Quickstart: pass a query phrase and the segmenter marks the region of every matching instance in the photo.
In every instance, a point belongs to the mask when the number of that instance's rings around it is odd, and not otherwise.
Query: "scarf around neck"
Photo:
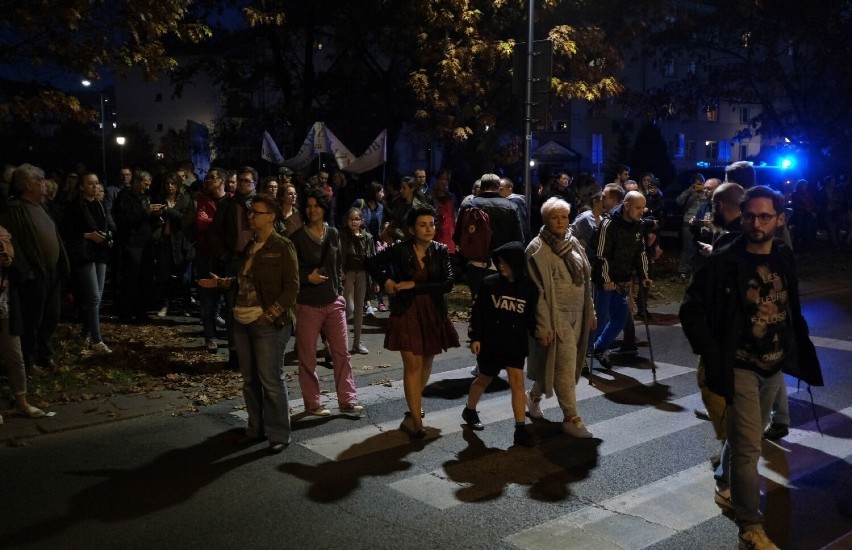
[[[539,232],[539,236],[542,241],[550,247],[553,252],[563,260],[575,286],[580,286],[586,283],[590,278],[590,268],[588,262],[583,260],[582,248],[578,240],[573,238],[572,230],[569,227],[563,239],[560,239],[543,225]],[[572,254],[573,251],[577,251],[577,254]]]

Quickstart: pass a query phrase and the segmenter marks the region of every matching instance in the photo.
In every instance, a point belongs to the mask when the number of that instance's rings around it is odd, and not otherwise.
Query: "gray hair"
[[[541,208],[541,212],[542,218],[547,218],[552,211],[563,210],[570,214],[570,203],[559,197],[552,197],[545,201]]]
[[[19,193],[25,192],[27,184],[34,180],[44,178],[45,174],[42,169],[28,163],[24,163],[17,167],[12,174],[12,182],[16,191]]]

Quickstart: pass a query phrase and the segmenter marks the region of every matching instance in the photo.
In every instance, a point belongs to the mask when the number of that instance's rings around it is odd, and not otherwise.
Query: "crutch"
[[[586,351],[586,357],[588,357],[588,381],[590,385],[593,385],[593,366],[595,358],[594,357],[594,333],[597,329],[588,336]],[[597,284],[591,283],[593,285],[592,300],[592,307],[594,310],[597,296]]]
[[[646,336],[648,344],[650,358],[652,374],[654,384],[657,384],[656,367],[654,357],[649,325],[648,320],[648,313],[647,309],[648,301],[647,288],[643,283],[645,282],[640,280],[639,289],[640,295],[645,307],[642,308],[642,314],[643,322],[645,326]]]

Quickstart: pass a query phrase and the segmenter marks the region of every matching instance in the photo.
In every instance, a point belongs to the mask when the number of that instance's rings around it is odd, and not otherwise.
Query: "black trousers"
[[[123,246],[121,252],[121,274],[120,281],[121,287],[119,293],[121,297],[119,308],[120,321],[127,322],[133,320],[141,320],[146,317],[148,305],[153,299],[153,278],[154,262],[151,244],[143,246]]]

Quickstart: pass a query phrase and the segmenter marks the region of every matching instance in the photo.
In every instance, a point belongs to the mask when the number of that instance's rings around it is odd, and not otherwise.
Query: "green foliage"
[[[6,74],[20,74],[21,81],[32,77],[32,66],[58,74],[97,81],[102,70],[113,70],[121,73],[136,67],[141,68],[146,77],[152,79],[176,66],[176,60],[166,52],[167,42],[200,43],[212,35],[207,24],[191,19],[189,10],[193,0],[111,0],[107,2],[86,0],[10,0],[0,4],[0,35],[4,36],[0,49],[0,63],[7,69]],[[43,115],[65,114],[81,122],[91,120],[97,115],[82,106],[76,98],[45,83],[39,87],[20,87],[0,95],[0,116],[17,115],[28,121]]]

